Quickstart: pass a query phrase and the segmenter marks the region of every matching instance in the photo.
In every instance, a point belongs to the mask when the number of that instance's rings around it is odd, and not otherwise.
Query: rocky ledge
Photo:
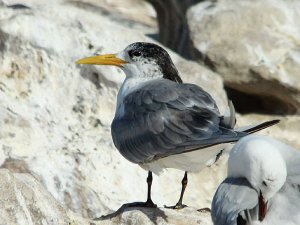
[[[205,211],[200,212],[193,208],[188,207],[181,210],[176,210],[161,208],[134,208],[123,206],[116,212],[93,220],[84,218],[63,207],[60,203],[57,202],[54,198],[44,187],[40,182],[31,175],[26,173],[13,173],[6,169],[0,169],[0,185],[1,189],[0,194],[0,225],[15,224],[24,224],[31,225],[35,224],[64,225],[104,225],[127,224],[174,224],[172,225],[186,224],[186,220],[192,225],[197,224],[206,225],[211,224],[210,219],[210,213]]]

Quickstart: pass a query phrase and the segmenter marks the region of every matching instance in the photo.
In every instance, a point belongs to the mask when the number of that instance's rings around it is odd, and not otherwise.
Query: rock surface
[[[89,7],[82,7],[81,1],[46,1],[42,2],[37,0],[19,1],[4,1],[0,6],[0,66],[1,70],[0,93],[0,165],[13,171],[30,173],[40,181],[59,203],[84,217],[92,218],[112,212],[125,202],[142,201],[146,199],[146,172],[139,167],[125,160],[113,146],[110,133],[110,124],[113,118],[117,91],[124,76],[121,70],[111,67],[77,66],[74,62],[78,59],[95,53],[110,53],[119,51],[134,41],[154,41],[146,36],[149,29],[138,20],[129,24],[124,18],[133,18],[125,13],[121,15],[121,20],[115,19],[114,9],[108,5],[105,7],[113,12],[100,10],[94,0],[89,2]],[[178,67],[184,80],[198,84],[211,93],[220,106],[221,110],[225,110],[227,100],[223,88],[222,79],[214,73],[194,62],[187,61],[170,51],[171,56]],[[179,197],[183,172],[172,170],[159,177],[154,176],[153,191],[153,199],[159,206],[175,204]],[[210,198],[202,193],[208,192],[219,183],[218,175],[209,175],[208,183],[204,185],[203,178],[206,172],[202,175],[191,175],[185,199],[186,204],[197,208],[210,207]]]
[[[115,225],[122,224],[132,224],[137,225],[142,224],[146,224],[153,225],[151,224],[172,225],[182,225],[186,224],[193,225],[210,225],[212,224],[209,211],[201,209],[198,210],[194,208],[189,207],[179,210],[168,209],[164,208],[158,208],[154,209],[150,208],[128,208],[122,209],[120,214],[111,216],[104,216],[109,218],[102,219],[104,218],[95,219],[102,221],[108,221]]]
[[[256,103],[256,110],[260,109],[265,112],[274,113],[300,113],[300,63],[299,51],[300,29],[300,14],[299,16],[300,5],[299,1],[289,0],[245,1],[221,0],[219,1],[204,1],[191,8],[188,13],[188,22],[194,47],[199,51],[202,56],[201,61],[217,72],[222,75],[226,86],[230,88],[237,97],[237,102],[245,107],[250,106]],[[253,101],[251,105],[249,99],[239,93],[249,94]]]
[[[75,215],[71,211],[64,209],[62,205],[57,202],[49,192],[47,192],[43,186],[29,174],[21,173],[12,173],[4,169],[0,169],[0,209],[0,225],[11,225],[15,224],[22,225],[42,224],[57,225],[65,224],[80,225],[90,225],[89,221]]]
[[[0,169],[0,185],[1,189],[0,194],[0,225],[11,225],[15,224],[22,225],[31,225],[35,224],[52,225],[98,225],[141,224],[161,224],[165,225],[170,224],[176,225],[185,224],[187,220],[189,224],[211,225],[210,214],[206,212],[199,212],[195,209],[191,208],[186,208],[180,211],[161,208],[154,209],[138,208],[128,208],[121,214],[102,220],[91,220],[85,219],[75,214],[71,211],[66,209],[54,199],[52,195],[35,179],[31,175],[24,173],[12,173],[4,169]]]

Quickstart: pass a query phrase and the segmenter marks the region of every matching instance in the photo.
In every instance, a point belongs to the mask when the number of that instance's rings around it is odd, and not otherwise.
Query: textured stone
[[[152,225],[156,224],[167,225],[167,224],[178,225],[185,224],[188,220],[188,224],[211,225],[210,212],[199,212],[193,208],[186,208],[182,210],[173,210],[162,208],[158,208],[154,209],[150,208],[125,208],[122,213],[99,220],[91,220],[83,218],[66,209],[54,199],[52,195],[35,179],[31,175],[24,173],[12,173],[5,169],[0,169],[0,225],[31,225],[35,224],[52,225],[107,225],[130,224],[147,224]]]
[[[200,212],[193,208],[185,208],[181,210],[177,210],[161,208],[154,209],[148,208],[132,208],[134,209],[126,208],[123,213],[116,216],[109,220],[112,224],[116,225],[121,224],[131,224],[138,225],[142,224],[157,225],[155,224],[164,225],[183,225],[187,224],[192,225],[212,225],[210,214],[211,213],[206,211]],[[102,221],[108,221],[107,220]]]
[[[198,50],[202,57],[199,61],[203,62],[211,68],[221,74],[224,79],[225,85],[231,89],[232,95],[236,95],[235,101],[239,101],[238,104],[251,110],[251,107],[257,111],[261,111],[275,113],[300,113],[300,68],[299,64],[300,60],[299,56],[300,18],[299,14],[300,6],[299,1],[289,0],[285,1],[281,0],[254,1],[250,0],[243,1],[225,0],[218,1],[205,1],[194,6],[188,11],[188,22],[194,47]],[[242,96],[243,93],[251,96]],[[249,102],[252,98],[253,102]]]
[[[120,22],[124,26],[132,28],[133,27],[135,28],[146,29],[150,32],[157,32],[156,17],[156,13],[149,3],[145,1],[135,0],[125,0],[127,1],[119,0],[72,0],[68,1],[64,0],[51,0],[51,2],[44,0],[2,0],[8,7],[15,9],[23,9],[30,8],[34,9],[42,7],[45,5],[51,5],[62,6],[66,4],[74,5],[86,11],[102,14],[108,17],[113,21]]]
[[[0,225],[31,225],[36,224],[61,225],[65,224],[74,225],[90,225],[92,221],[86,220],[75,215],[71,211],[64,209],[62,205],[57,202],[50,193],[46,191],[44,187],[29,174],[10,173],[8,170],[0,169]],[[100,222],[97,224],[104,224],[104,222]]]

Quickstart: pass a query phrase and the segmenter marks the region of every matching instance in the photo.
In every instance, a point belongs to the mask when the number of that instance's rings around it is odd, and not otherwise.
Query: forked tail
[[[235,129],[235,131],[244,132],[250,134],[257,132],[266,128],[274,125],[280,122],[280,120],[276,119],[278,120],[274,120],[268,121],[255,125],[244,127],[239,128]]]
[[[222,135],[218,137],[213,137],[205,140],[201,140],[198,142],[191,143],[189,146],[186,146],[184,151],[185,153],[193,151],[202,149],[216,145],[224,143],[231,143],[236,142],[240,139],[248,135],[269,127],[274,125],[280,122],[280,120],[276,119],[278,120],[273,120],[264,122],[259,124],[242,127],[232,130],[231,131],[226,129],[228,133],[226,135]],[[178,153],[174,154],[179,154],[184,153],[182,152]]]

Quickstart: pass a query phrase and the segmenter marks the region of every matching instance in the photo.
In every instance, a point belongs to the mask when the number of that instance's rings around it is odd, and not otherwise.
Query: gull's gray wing
[[[252,188],[250,184],[246,179],[242,178],[227,178],[221,183],[216,192],[213,199],[212,204],[211,211],[211,215],[214,225],[233,225],[248,224],[252,220],[256,220],[258,215],[257,211],[258,207],[256,207],[258,204],[258,196],[256,191]]]
[[[220,143],[235,141],[247,134],[242,132],[236,132],[227,126],[219,112],[216,104],[210,95],[198,86],[191,84],[180,84],[165,79],[161,80],[151,81],[127,95],[124,99],[122,107],[121,114],[117,113],[112,124],[112,135],[114,143],[122,155],[133,163],[141,163],[148,162],[154,159],[180,153],[195,148],[199,148]]]

